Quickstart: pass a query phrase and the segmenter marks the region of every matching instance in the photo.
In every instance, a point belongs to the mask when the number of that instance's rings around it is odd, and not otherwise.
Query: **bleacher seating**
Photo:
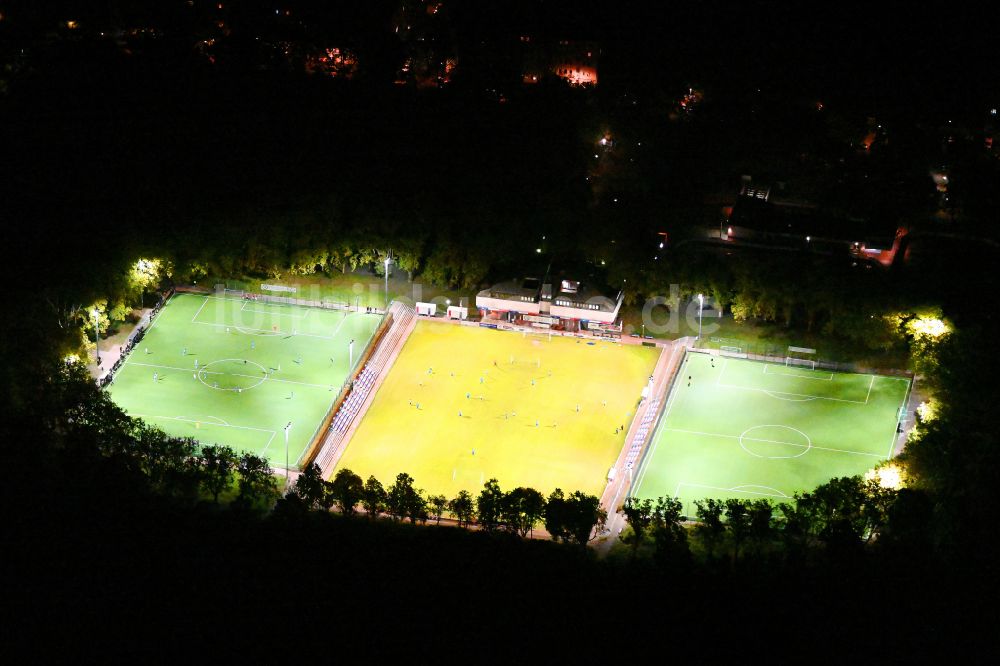
[[[625,469],[631,471],[642,449],[658,410],[659,402],[659,397],[654,397],[649,404],[636,432],[632,439],[629,449],[626,456]]]
[[[339,447],[340,442],[349,429],[371,392],[378,377],[391,358],[396,347],[402,338],[406,335],[410,325],[416,315],[413,309],[401,303],[395,302],[389,307],[394,321],[389,330],[378,344],[375,350],[356,377],[345,400],[341,404],[331,423],[329,434],[316,461],[325,472],[329,459]]]

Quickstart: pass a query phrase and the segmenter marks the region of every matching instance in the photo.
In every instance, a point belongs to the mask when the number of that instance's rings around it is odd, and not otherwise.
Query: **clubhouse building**
[[[623,299],[621,292],[613,299],[585,283],[573,280],[545,281],[531,276],[499,283],[479,292],[476,297],[476,306],[483,322],[499,322],[541,329],[571,332],[589,331],[593,334],[618,338],[622,332],[619,314]]]

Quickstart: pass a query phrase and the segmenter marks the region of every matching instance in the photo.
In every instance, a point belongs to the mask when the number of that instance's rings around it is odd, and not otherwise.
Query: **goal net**
[[[816,366],[815,355],[817,350],[810,348],[799,347],[793,346],[789,346],[785,360],[785,365],[789,367],[793,366],[804,367],[815,370]]]
[[[720,356],[727,357],[740,358],[745,359],[749,357],[748,353],[744,349],[743,347],[731,345],[722,345],[720,348]]]

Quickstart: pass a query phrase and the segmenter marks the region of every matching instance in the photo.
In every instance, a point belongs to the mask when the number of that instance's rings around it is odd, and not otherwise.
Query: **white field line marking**
[[[348,312],[341,320],[335,329],[330,339],[335,339],[341,328],[350,316],[357,314],[358,313],[352,313]]]
[[[194,322],[200,314],[203,309],[208,302],[208,298],[206,297],[202,304],[190,321]]]
[[[289,332],[285,331],[274,332],[273,330],[257,329],[239,326],[234,324],[219,324],[207,322],[191,322],[196,324],[213,326],[218,327],[233,327],[239,330],[248,331],[255,333],[263,333],[272,336],[278,336],[293,335]],[[295,335],[300,336],[309,337],[326,340],[333,340],[334,336],[325,336],[300,332]]]
[[[339,312],[343,309],[337,308],[328,308],[319,306],[303,304],[275,303],[269,302],[259,302],[262,304],[273,307],[300,308],[311,310],[319,310],[335,312]],[[234,302],[243,302],[244,306],[253,302],[242,298],[222,297],[211,295],[205,295],[204,298]]]
[[[131,365],[138,366],[149,367],[173,370],[183,372],[191,371],[200,374],[228,374],[224,372],[214,371],[208,371],[203,369],[185,368],[155,364],[150,364],[136,361],[131,363]]]
[[[653,438],[652,448],[647,450],[640,467],[634,485],[636,490],[640,489],[650,461],[654,456],[659,440],[658,436],[659,426],[651,435]],[[677,390],[671,390],[665,410],[659,422],[664,428],[673,405],[676,401]],[[679,347],[676,344],[671,354],[671,358],[667,366],[668,368],[672,365],[674,357]],[[687,363],[687,356],[683,363],[677,371],[677,377],[680,377]],[[680,388],[675,385],[675,389]]]
[[[241,308],[241,312],[247,312],[270,315],[280,317],[291,317],[299,319],[304,319],[308,314],[308,312],[304,315],[293,314],[289,313],[277,313],[272,311],[253,309],[247,309],[247,304],[243,304],[245,305]]]
[[[891,459],[896,446],[899,434],[899,428],[901,421],[902,412],[909,397],[909,384],[904,394],[903,401],[897,409],[897,420],[893,432],[889,450],[886,458]],[[891,378],[895,380],[900,378]]]
[[[804,402],[814,400],[819,398],[813,397],[805,397],[797,399],[793,398],[786,398],[776,394],[768,390],[764,390],[765,393],[776,399],[793,402]]]
[[[712,437],[717,437],[740,440],[742,436],[734,435],[728,435],[681,429],[671,428],[665,428],[669,431]],[[833,452],[865,456],[879,458],[883,457],[879,454],[853,451],[821,446],[812,443],[811,448],[816,449]],[[746,441],[756,441],[794,446],[801,448],[810,448],[810,445],[773,440],[748,438],[744,437],[742,439]]]
[[[723,491],[726,492],[736,492],[754,495],[783,498],[787,499],[789,497],[776,489],[765,486],[755,486],[751,484],[729,488],[700,484],[683,482],[678,485],[678,492],[681,486],[684,486]],[[768,488],[771,490],[775,490],[778,494],[767,493],[744,490],[740,489],[747,487],[755,487]]]
[[[271,376],[267,376],[264,381],[271,381],[313,387],[325,389],[329,389],[330,384],[316,384],[291,380],[278,379]],[[223,375],[227,374],[238,377],[253,379],[260,379],[260,375],[249,375],[238,373],[230,373],[222,371],[209,371],[201,369],[196,371],[199,374],[210,374]],[[187,368],[181,368],[170,366],[133,362],[131,365],[174,370],[182,372],[186,372],[193,369]]]
[[[259,455],[259,457],[265,457],[265,453],[269,447],[274,438],[276,431],[271,431],[271,436]]]
[[[870,397],[875,378],[875,374],[871,376],[871,381],[869,387],[866,397],[865,404],[868,404]]]
[[[268,376],[264,381],[269,381],[285,383],[306,386],[320,388],[325,390],[329,389],[330,384],[325,384],[323,385],[297,381],[291,380],[278,379]],[[254,379],[258,379],[261,377],[254,375],[248,375],[232,373],[235,376]]]
[[[818,399],[857,404],[866,404],[866,402],[857,400],[852,400],[830,397],[820,396],[782,391],[741,386],[717,383],[719,387],[762,392],[769,395],[774,394],[787,395],[811,399]]]
[[[729,490],[739,492],[747,492],[742,490],[745,488],[761,488],[773,491],[782,497],[787,498],[788,496],[780,490],[776,488],[768,486],[756,484],[741,484],[743,485],[734,486]]]
[[[793,373],[768,371],[768,367],[774,367],[767,364],[764,364],[764,369],[763,374],[786,376],[802,379],[807,379],[823,381],[832,381],[834,377],[833,372],[829,373],[829,377],[814,377],[801,375]]]
[[[147,414],[131,414],[133,417],[146,419],[150,418],[182,421],[187,422],[199,422],[207,425],[245,430],[249,430],[270,433],[273,435],[276,431],[270,429],[247,426],[234,425],[227,423],[218,423],[208,422],[203,419],[198,419],[181,416],[145,415]],[[222,420],[212,416],[208,416],[204,418],[212,418]]]
[[[728,363],[728,358],[725,358],[721,369],[717,376],[716,381],[716,386],[722,386],[720,382]]]
[[[165,309],[165,305],[159,312],[155,314],[155,316],[151,315],[149,327],[146,330],[147,335],[152,329],[158,321],[160,317]]]

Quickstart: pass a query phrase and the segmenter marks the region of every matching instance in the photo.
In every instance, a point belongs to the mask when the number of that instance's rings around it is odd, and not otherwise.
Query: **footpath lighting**
[[[99,344],[99,312],[95,307],[91,312],[94,319],[95,325],[95,353],[97,366],[100,367]]]

